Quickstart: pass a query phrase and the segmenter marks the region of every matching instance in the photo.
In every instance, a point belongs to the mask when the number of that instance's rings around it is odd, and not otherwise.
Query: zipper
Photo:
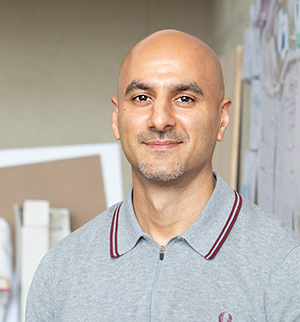
[[[160,247],[159,259],[161,260],[165,259],[164,258],[165,247],[163,246]]]
[[[160,246],[159,257],[159,261],[157,269],[153,286],[152,290],[151,303],[151,315],[150,320],[151,322],[155,322],[155,317],[156,301],[157,289],[158,285],[158,281],[160,274],[162,263],[162,262],[164,258],[165,248],[164,246]]]

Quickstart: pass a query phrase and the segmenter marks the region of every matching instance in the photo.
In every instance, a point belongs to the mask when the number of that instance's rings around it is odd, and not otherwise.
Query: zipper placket
[[[161,268],[164,258],[165,251],[165,247],[164,246],[160,246],[159,257],[159,261],[154,282],[152,291],[151,304],[151,317],[150,321],[153,322],[155,321],[155,315],[156,299],[157,289],[159,276],[160,274]]]

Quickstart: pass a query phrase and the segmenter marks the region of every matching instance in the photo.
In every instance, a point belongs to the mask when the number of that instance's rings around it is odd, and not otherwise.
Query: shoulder
[[[270,243],[283,247],[292,248],[300,244],[300,236],[295,233],[294,231],[287,227],[285,223],[275,215],[267,212],[251,202],[243,198],[243,203],[240,216],[241,222],[245,230],[249,230],[253,234],[253,238],[261,238]]]
[[[271,268],[278,267],[290,256],[296,252],[300,252],[300,236],[295,233],[294,231],[287,227],[283,221],[273,214],[267,212],[251,202],[243,198],[243,202],[240,214],[236,223],[236,233],[241,240],[247,243],[250,252],[254,252],[267,267]]]
[[[56,244],[44,257],[41,264],[51,263],[55,263],[56,266],[65,265],[68,263],[74,263],[81,259],[86,259],[93,254],[97,250],[98,257],[104,256],[107,257],[109,253],[110,228],[114,211],[118,205],[118,204],[112,206],[78,229]]]

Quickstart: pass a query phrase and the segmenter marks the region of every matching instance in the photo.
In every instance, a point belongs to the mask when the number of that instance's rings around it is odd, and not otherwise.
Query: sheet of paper
[[[282,173],[276,172],[275,181],[274,207],[274,213],[285,222],[288,227],[294,229],[294,221],[293,223],[294,218],[295,208],[297,197],[294,184],[294,180],[292,175],[288,176]]]
[[[255,27],[249,27],[244,30],[244,41],[243,52],[242,75],[242,80],[246,80],[259,75],[262,67],[261,63],[260,48],[260,36],[259,38],[260,29]]]
[[[244,170],[242,188],[242,193],[241,193],[243,197],[253,202],[256,202],[256,198],[257,176],[257,152],[248,150],[245,151],[244,164]]]
[[[259,16],[258,18],[257,25],[259,28],[263,28],[265,25],[266,24],[269,13],[271,0],[261,0],[262,2],[260,8]]]
[[[261,81],[256,78],[252,80],[251,85],[251,90],[250,123],[250,133],[249,138],[250,136],[249,148],[252,150],[258,150],[261,140],[261,135],[262,117],[261,94]]]
[[[300,89],[300,82],[297,77],[295,80],[298,80],[297,85],[295,89],[295,93],[294,100],[295,106],[293,118],[294,118],[294,126],[293,130],[294,136],[293,145],[294,145],[292,161],[293,163],[292,165],[295,182],[295,187],[296,199],[297,203],[295,204],[294,215],[295,229],[300,235],[300,138],[300,97],[299,93]],[[298,71],[300,76],[299,64],[298,66]]]
[[[274,212],[274,200],[273,181],[274,183],[273,176],[274,176],[273,172],[271,172],[265,169],[259,168],[258,171],[258,178],[257,199],[257,204],[266,211],[272,213]]]
[[[284,60],[286,54],[289,48],[288,40],[289,34],[289,28],[288,13],[283,11],[282,9],[279,9],[277,13],[275,28],[277,44],[277,50],[281,57],[281,60]]]
[[[270,38],[264,41],[263,39],[263,50],[265,54],[262,57],[262,65],[263,63],[262,72],[262,83],[265,89],[269,95],[273,95],[277,90],[278,92],[278,86],[276,81],[277,67],[277,56],[275,44],[275,38],[276,37],[272,36]]]
[[[50,211],[50,221],[49,225],[50,235],[50,248],[51,248],[58,242],[64,238],[69,234],[71,233],[70,216],[69,209],[65,208],[51,208]]]
[[[31,148],[9,149],[0,150],[0,167],[6,167],[52,161],[86,156],[99,155],[101,158],[101,162],[103,170],[102,172],[105,192],[106,202],[108,207],[123,199],[122,171],[121,158],[121,151],[118,143],[107,143],[103,144],[74,145],[66,146],[41,147]]]
[[[294,7],[292,11],[294,14],[295,33],[296,43],[296,49],[299,49],[300,47],[300,0],[294,0]]]
[[[253,4],[250,5],[249,8],[250,26],[254,26],[258,23],[257,22],[259,19],[261,8],[261,0],[252,0]]]
[[[274,188],[275,190],[274,181],[274,167],[276,155],[276,123],[277,125],[276,113],[275,111],[279,108],[278,103],[274,98],[269,96],[264,92],[262,92],[262,106],[264,106],[262,114],[262,139],[258,153],[258,170],[257,201],[258,205],[264,209],[269,212],[274,212]]]

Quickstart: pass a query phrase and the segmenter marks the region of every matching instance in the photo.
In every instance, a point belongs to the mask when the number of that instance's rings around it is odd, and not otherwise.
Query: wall
[[[213,19],[211,45],[218,55],[221,56],[228,52],[237,45],[243,45],[243,35],[244,31],[249,25],[249,7],[253,2],[253,0],[212,0],[212,15]],[[244,152],[249,146],[249,126],[250,116],[249,109],[250,111],[249,101],[249,86],[242,82],[241,109],[241,123],[240,146],[240,156],[237,189],[240,191],[242,180],[244,157]],[[234,108],[235,101],[232,102]]]
[[[250,0],[212,0],[212,16],[213,18],[211,26],[212,26],[212,34],[211,45],[216,52],[219,56],[224,54],[228,52],[237,45],[243,45],[243,35],[244,29],[248,28],[249,22],[249,5],[254,1]]]

